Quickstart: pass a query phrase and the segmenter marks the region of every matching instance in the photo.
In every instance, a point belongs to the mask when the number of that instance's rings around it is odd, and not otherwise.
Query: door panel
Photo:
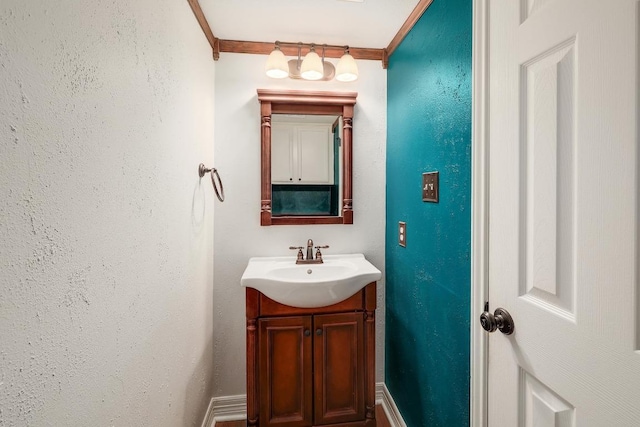
[[[489,426],[640,426],[640,355],[636,350],[637,341],[638,137],[638,33],[639,1],[631,0],[604,2],[597,0],[490,0],[489,7],[489,297],[492,311],[499,306],[509,310],[515,322],[515,334],[507,336],[495,332],[489,339],[488,394]]]
[[[574,137],[575,89],[575,37],[526,62],[521,68],[521,104],[523,123],[521,170],[522,191],[520,200],[523,216],[520,228],[524,233],[521,250],[524,256],[521,272],[524,276],[521,280],[521,295],[526,295],[532,303],[547,307],[571,318],[574,314],[574,295],[575,289],[573,273],[575,252],[573,243],[575,218],[574,198],[575,194],[574,160],[576,147]]]
[[[312,406],[312,361],[311,316],[299,316],[297,317],[267,318],[259,320],[259,346],[260,350],[259,361],[259,375],[261,403],[260,408],[260,425],[267,426],[300,427],[311,426],[313,413]]]
[[[365,416],[364,391],[364,331],[363,327],[364,315],[360,313],[355,313],[320,315],[314,316],[315,403],[315,424],[320,425],[362,420]]]
[[[521,388],[520,392],[523,398],[523,420],[522,424],[526,427],[571,427],[575,426],[575,408],[565,401],[560,397],[525,371],[521,371]]]

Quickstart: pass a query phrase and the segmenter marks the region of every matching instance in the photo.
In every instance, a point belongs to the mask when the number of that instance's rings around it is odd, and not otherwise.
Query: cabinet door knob
[[[318,328],[316,331],[316,335],[319,336],[323,335],[322,334],[322,329]]]
[[[304,336],[308,337],[308,336],[312,335],[311,334],[309,329],[305,329],[304,332]]]
[[[292,181],[292,178],[290,178],[290,181]]]

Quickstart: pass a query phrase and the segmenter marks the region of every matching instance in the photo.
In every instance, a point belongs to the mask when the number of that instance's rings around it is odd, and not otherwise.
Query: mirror
[[[261,225],[308,224],[353,224],[352,195],[352,133],[353,111],[357,96],[356,92],[318,92],[270,90],[258,89],[258,97],[261,107]]]

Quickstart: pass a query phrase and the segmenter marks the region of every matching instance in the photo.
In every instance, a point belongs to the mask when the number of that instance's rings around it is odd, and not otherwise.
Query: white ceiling
[[[200,0],[200,5],[215,36],[221,39],[272,42],[276,40],[294,42],[341,45],[349,45],[353,47],[385,48],[395,35],[416,5],[419,0],[366,0],[360,1],[337,0]]]

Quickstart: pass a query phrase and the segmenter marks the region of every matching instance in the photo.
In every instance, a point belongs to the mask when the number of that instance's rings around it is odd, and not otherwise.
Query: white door
[[[516,332],[509,336],[496,332],[489,336],[488,395],[488,426],[631,427],[640,426],[640,292],[638,282],[638,80],[640,3],[636,0],[489,0],[489,290],[490,312],[500,306],[512,313]]]

